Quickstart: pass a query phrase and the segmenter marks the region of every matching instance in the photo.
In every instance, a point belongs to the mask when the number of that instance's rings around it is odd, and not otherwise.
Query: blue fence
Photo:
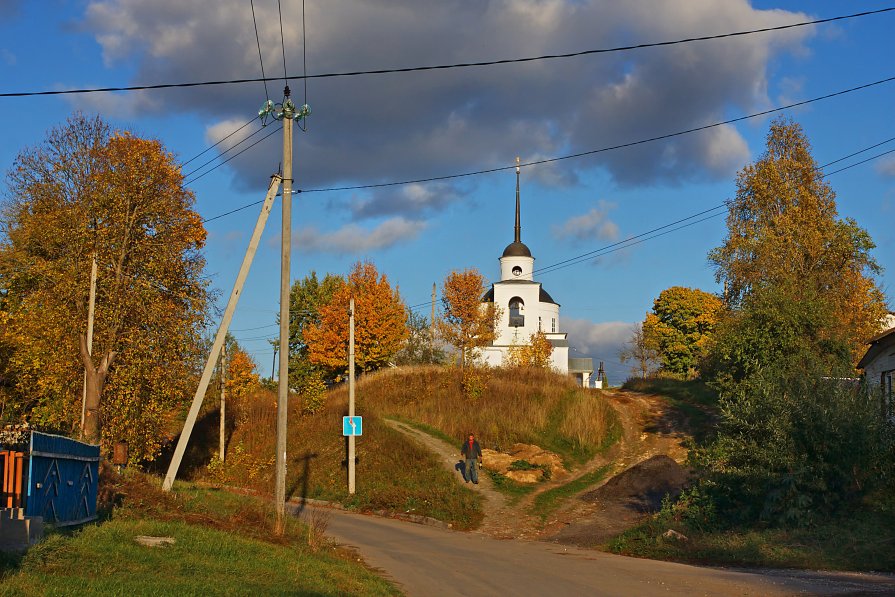
[[[25,514],[29,516],[42,516],[46,522],[60,526],[79,524],[96,518],[96,513],[100,451],[99,446],[87,444],[61,436],[32,432],[31,437]]]

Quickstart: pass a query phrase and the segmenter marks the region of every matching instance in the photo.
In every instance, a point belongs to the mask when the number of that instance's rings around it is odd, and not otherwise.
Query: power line
[[[522,167],[540,165],[602,153],[681,136],[747,120],[786,110],[895,81],[895,77],[889,77],[877,81],[797,102],[751,114],[684,130],[602,148],[561,156],[528,162],[518,165]],[[392,182],[312,189],[296,189],[294,193],[311,193],[338,192],[350,190],[358,190],[434,182],[493,173],[514,169],[517,165],[511,165],[460,173]],[[202,222],[209,222],[263,203],[263,201],[256,201],[206,219]]]
[[[695,42],[737,37],[761,33],[778,31],[851,19],[895,11],[895,6],[886,8],[785,25],[674,40],[613,47],[558,54],[550,54],[528,57],[485,61],[383,69],[312,74],[298,77],[287,77],[287,81],[291,79],[318,79],[362,76],[482,67],[571,58],[590,55],[630,51],[649,48],[670,46]],[[0,97],[21,97],[133,91],[225,85],[277,81],[274,77],[236,79],[109,87],[0,93]]]
[[[201,174],[191,179],[184,182],[184,186],[191,184],[202,178],[240,155],[256,146],[273,135],[279,132],[275,127],[271,132],[240,151]],[[223,215],[203,220],[203,223],[223,216]],[[257,202],[252,205],[256,205],[262,202]]]
[[[181,162],[181,167],[185,166],[219,145],[246,127],[254,122],[255,122],[256,118],[252,118],[237,129],[227,135],[215,143],[188,160],[182,163]]]
[[[267,87],[267,82],[264,70],[262,53],[260,45],[260,38],[258,32],[257,23],[253,4],[253,0],[250,0],[251,9],[255,34],[256,36],[256,42],[258,51],[262,77],[264,79],[265,99],[267,100],[271,98]]]
[[[218,155],[200,165],[184,175],[184,178],[188,178],[201,170],[206,166],[214,162],[235,149],[259,133],[264,127],[262,126],[257,129]],[[213,170],[214,169],[210,169],[209,172]]]

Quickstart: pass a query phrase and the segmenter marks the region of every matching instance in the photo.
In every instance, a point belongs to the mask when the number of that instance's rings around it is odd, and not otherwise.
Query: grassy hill
[[[541,370],[488,370],[483,379],[481,396],[470,400],[463,391],[461,370],[442,367],[396,368],[362,376],[356,388],[356,413],[364,417],[364,434],[357,442],[357,494],[348,496],[346,486],[346,442],[341,433],[341,417],[347,413],[347,385],[331,389],[322,410],[312,415],[302,414],[299,398],[290,407],[287,485],[288,494],[339,502],[351,508],[416,514],[436,518],[462,529],[475,528],[482,519],[481,497],[457,483],[433,455],[382,422],[383,417],[398,418],[434,429],[440,435],[454,440],[458,449],[465,434],[475,431],[484,447],[501,448],[516,442],[532,443],[559,453],[570,466],[583,462],[611,443],[618,434],[612,410],[596,392],[579,388],[570,378]],[[275,438],[275,395],[262,391],[237,405],[234,425],[228,443],[228,460],[223,466],[213,461],[203,474],[207,478],[271,493],[273,485],[273,458]]]

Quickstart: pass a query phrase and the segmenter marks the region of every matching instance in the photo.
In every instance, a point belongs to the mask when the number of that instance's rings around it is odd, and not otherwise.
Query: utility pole
[[[430,324],[430,335],[434,341],[435,335],[435,316],[436,294],[436,284],[437,283],[433,282],[432,293],[431,317]]]
[[[348,360],[349,382],[349,409],[348,416],[352,418],[355,416],[355,337],[355,301],[353,297],[350,299],[349,312],[349,341]],[[355,446],[356,438],[353,434],[348,437],[348,491],[349,495],[355,494]]]
[[[96,255],[94,251],[92,259],[89,294],[87,332],[87,349],[88,355],[92,355],[93,332],[95,313],[96,286],[97,282],[97,264]],[[84,426],[86,413],[87,385],[87,371],[85,370],[84,375],[82,399],[81,428],[81,435],[84,436]]]
[[[226,341],[222,347],[221,360],[220,395],[220,420],[219,443],[219,457],[221,462],[224,462],[225,458],[226,416],[226,390],[228,375],[227,350]]]
[[[214,368],[221,350],[235,310],[267,220],[282,179],[276,174],[272,179],[242,263],[207,360],[189,411],[162,486],[164,491],[170,491],[174,482],[193,428],[197,419],[201,405],[212,376]]]

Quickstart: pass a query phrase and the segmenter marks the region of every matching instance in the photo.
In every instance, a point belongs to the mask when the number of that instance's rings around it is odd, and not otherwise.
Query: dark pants
[[[477,463],[476,459],[465,459],[465,466],[464,477],[467,483],[471,480],[474,484],[478,484],[478,480]]]

